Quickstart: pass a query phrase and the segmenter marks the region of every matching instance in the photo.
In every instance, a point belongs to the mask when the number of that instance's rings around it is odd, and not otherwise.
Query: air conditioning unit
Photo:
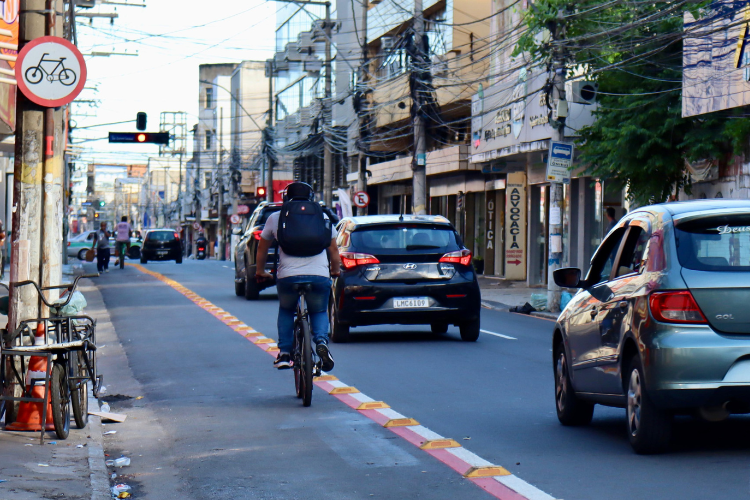
[[[582,104],[591,104],[596,103],[598,91],[598,83],[589,81],[571,81],[571,94],[568,99],[570,102]]]
[[[395,45],[395,38],[390,36],[383,36],[385,37],[381,37],[381,48],[383,52],[389,51],[393,49]]]

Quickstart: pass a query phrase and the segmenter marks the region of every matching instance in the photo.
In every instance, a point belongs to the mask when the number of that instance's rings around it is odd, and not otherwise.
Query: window
[[[715,271],[746,272],[750,271],[750,214],[732,215],[708,217],[689,221],[678,225],[676,230],[678,257],[681,265],[689,269],[705,271]]]
[[[645,269],[647,257],[647,253],[650,237],[650,232],[636,226],[631,226],[625,243],[623,247],[616,275],[618,277],[640,272]]]
[[[207,150],[211,150],[212,146],[212,135],[213,135],[212,131],[208,130],[206,131],[205,140],[205,149]]]
[[[207,87],[206,90],[206,95],[205,108],[208,109],[212,108],[214,103],[213,102],[213,93],[214,89],[211,87]]]
[[[592,261],[592,264],[586,279],[592,285],[598,284],[604,282],[609,281],[613,265],[622,239],[627,228],[619,228],[608,237],[599,247]]]
[[[175,233],[171,231],[152,231],[147,234],[146,239],[149,241],[158,241],[167,242],[175,240]]]
[[[351,241],[356,250],[367,253],[403,255],[404,251],[417,253],[421,250],[430,253],[444,253],[459,250],[459,241],[454,229],[444,226],[432,226],[424,224],[414,225],[407,225],[381,226],[356,230],[351,233]]]

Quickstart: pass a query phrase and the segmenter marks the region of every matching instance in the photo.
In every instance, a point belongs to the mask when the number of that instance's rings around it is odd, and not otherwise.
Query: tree
[[[616,180],[627,186],[630,198],[638,203],[663,201],[680,189],[690,190],[690,177],[686,174],[685,161],[726,157],[743,151],[750,129],[750,120],[733,111],[683,118],[681,101],[683,14],[688,7],[697,18],[709,2],[669,1],[653,2],[541,0],[532,4],[524,19],[527,30],[520,38],[515,53],[528,53],[536,63],[549,65],[553,54],[561,54],[567,67],[598,81],[599,92],[595,123],[579,131],[578,148],[588,173],[606,180]],[[546,33],[554,32],[557,23],[564,23],[565,39],[551,41]]]

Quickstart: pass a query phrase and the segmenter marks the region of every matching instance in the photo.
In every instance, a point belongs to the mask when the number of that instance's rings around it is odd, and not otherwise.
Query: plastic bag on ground
[[[59,314],[63,316],[75,316],[80,314],[87,305],[86,299],[80,291],[75,291],[69,303],[63,307],[59,308]],[[68,299],[65,297],[57,300],[53,304],[62,304]]]
[[[572,294],[571,293],[567,291],[563,291],[561,294],[560,309],[564,310],[572,298]]]
[[[547,293],[539,294],[532,294],[531,297],[530,303],[536,311],[542,311],[546,310],[547,306]]]

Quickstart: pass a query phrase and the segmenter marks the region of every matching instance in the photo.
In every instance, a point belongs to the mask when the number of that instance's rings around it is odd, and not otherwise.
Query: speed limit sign
[[[370,201],[369,195],[363,191],[359,191],[354,194],[353,199],[353,204],[359,208],[364,208],[368,206]]]

